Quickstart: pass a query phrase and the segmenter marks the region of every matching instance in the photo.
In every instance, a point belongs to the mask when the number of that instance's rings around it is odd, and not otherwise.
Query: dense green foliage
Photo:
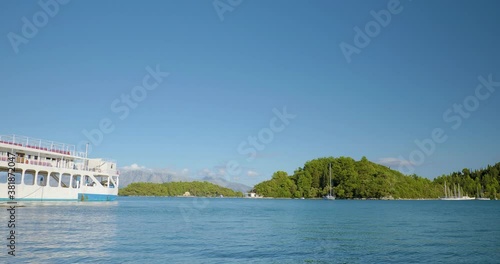
[[[449,175],[443,175],[435,179],[434,182],[442,186],[446,180],[448,188],[452,189],[452,186],[460,186],[463,191],[461,192],[472,197],[487,197],[492,199],[499,197],[498,192],[500,189],[500,162],[492,166],[489,166],[483,169],[477,170],[471,172],[469,169],[464,169],[460,172],[455,172]]]
[[[124,196],[181,196],[188,192],[193,196],[214,197],[222,195],[228,197],[241,197],[244,195],[240,192],[236,192],[230,189],[226,188],[207,182],[202,182],[195,181],[191,182],[180,182],[158,183],[133,183],[124,188],[119,190],[119,195]]]
[[[363,198],[421,198],[437,198],[445,195],[443,186],[445,179],[450,184],[460,184],[465,192],[471,195],[476,193],[475,189],[486,190],[485,195],[494,196],[499,188],[498,183],[500,179],[499,170],[500,163],[487,169],[473,172],[454,173],[448,176],[437,177],[434,181],[415,175],[408,176],[384,166],[369,161],[364,157],[359,161],[346,157],[333,158],[333,157],[312,160],[305,163],[304,167],[297,169],[291,177],[282,171],[275,172],[270,180],[259,183],[254,188],[255,192],[266,197],[300,198],[298,197],[313,198],[323,197],[329,193],[329,164],[331,164],[332,184],[335,195],[340,199]]]

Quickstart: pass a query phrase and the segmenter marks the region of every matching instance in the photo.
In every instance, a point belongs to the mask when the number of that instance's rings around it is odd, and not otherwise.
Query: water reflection
[[[55,258],[60,263],[72,263],[90,260],[101,262],[108,260],[111,255],[112,245],[110,245],[116,236],[117,230],[117,219],[116,215],[118,202],[97,202],[93,203],[71,202],[38,202],[34,203],[24,202],[16,210],[16,257],[11,257],[4,253],[0,258],[0,262],[7,260],[13,260],[17,262],[44,263],[54,263]],[[7,214],[1,213],[1,223],[8,223]],[[3,227],[1,236],[7,235],[8,230]]]
[[[0,259],[0,263],[11,261],[18,263],[170,263],[416,263],[456,262],[477,263],[496,263],[500,257],[498,249],[500,235],[498,202],[462,202],[450,203],[439,201],[337,201],[333,203],[320,200],[214,199],[207,199],[205,203],[195,203],[193,198],[158,198],[120,197],[116,203],[60,203],[28,204],[18,210],[19,227],[17,231],[18,255],[14,258],[7,256],[5,247]],[[0,238],[6,236],[7,212],[0,213]]]

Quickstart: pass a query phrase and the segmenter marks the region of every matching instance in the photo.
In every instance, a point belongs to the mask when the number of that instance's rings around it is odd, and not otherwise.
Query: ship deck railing
[[[77,152],[75,145],[72,145],[53,141],[40,139],[24,136],[12,134],[13,135],[0,135],[0,143],[3,143],[15,146],[29,148],[37,150],[46,151],[64,155],[68,155],[80,157],[85,159],[85,153],[81,152]]]
[[[55,163],[52,161],[42,161],[38,160],[22,159],[22,161],[19,157],[16,159],[16,163],[26,164],[43,167],[56,168],[66,169],[73,170],[87,171],[99,173],[105,173],[111,175],[119,175],[121,171],[117,170],[110,170],[102,169],[98,167],[87,168],[82,164],[65,164],[61,162],[59,164]],[[5,161],[6,163],[8,159],[7,155],[2,155],[0,152],[0,161]]]

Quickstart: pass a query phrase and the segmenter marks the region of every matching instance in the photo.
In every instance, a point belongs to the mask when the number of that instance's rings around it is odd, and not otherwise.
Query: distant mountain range
[[[170,171],[163,169],[158,169],[136,168],[131,169],[129,168],[121,168],[120,173],[120,188],[123,188],[132,183],[137,182],[165,183],[168,182],[178,182],[205,181],[224,187],[231,189],[235,191],[239,191],[244,193],[250,191],[252,187],[239,183],[227,181],[227,180],[221,177],[213,177],[207,176],[200,178],[192,178],[185,175],[179,175]]]

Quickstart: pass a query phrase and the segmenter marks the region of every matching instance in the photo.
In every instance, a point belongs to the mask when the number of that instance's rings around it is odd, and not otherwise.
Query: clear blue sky
[[[232,159],[242,166],[241,176],[230,176],[231,180],[251,185],[270,178],[275,170],[284,170],[291,173],[305,161],[324,156],[350,156],[357,160],[364,156],[373,161],[387,164],[394,168],[412,162],[398,160],[401,156],[408,161],[410,153],[418,148],[413,140],[429,138],[434,128],[442,128],[448,139],[439,144],[420,166],[414,166],[416,174],[431,178],[467,167],[475,169],[500,161],[500,86],[485,99],[480,101],[467,119],[452,111],[446,121],[442,115],[455,104],[462,104],[468,96],[474,96],[480,75],[500,82],[500,3],[496,1],[401,1],[402,12],[391,15],[391,21],[347,62],[339,45],[343,42],[354,46],[355,27],[361,28],[374,19],[369,11],[387,9],[388,1],[300,1],[296,0],[246,1],[224,13],[221,21],[211,1],[75,1],[59,6],[58,12],[25,43],[17,43],[18,53],[15,53],[8,34],[12,32],[22,37],[23,17],[31,21],[42,9],[36,1],[1,1],[0,6],[0,94],[2,110],[0,134],[18,134],[76,144],[87,140],[82,131],[96,129],[101,119],[108,118],[113,122],[114,131],[105,135],[102,143],[94,147],[91,156],[113,158],[122,166],[136,164],[150,168],[165,168],[179,172],[187,168],[191,176],[224,175],[225,164]],[[296,116],[283,131],[275,133],[273,140],[250,161],[238,152],[238,144],[269,126],[275,108],[285,108]],[[112,102],[141,85],[147,66],[171,73],[156,89],[147,92],[146,98],[121,121],[119,112],[111,110]],[[490,90],[481,89],[482,96]]]

